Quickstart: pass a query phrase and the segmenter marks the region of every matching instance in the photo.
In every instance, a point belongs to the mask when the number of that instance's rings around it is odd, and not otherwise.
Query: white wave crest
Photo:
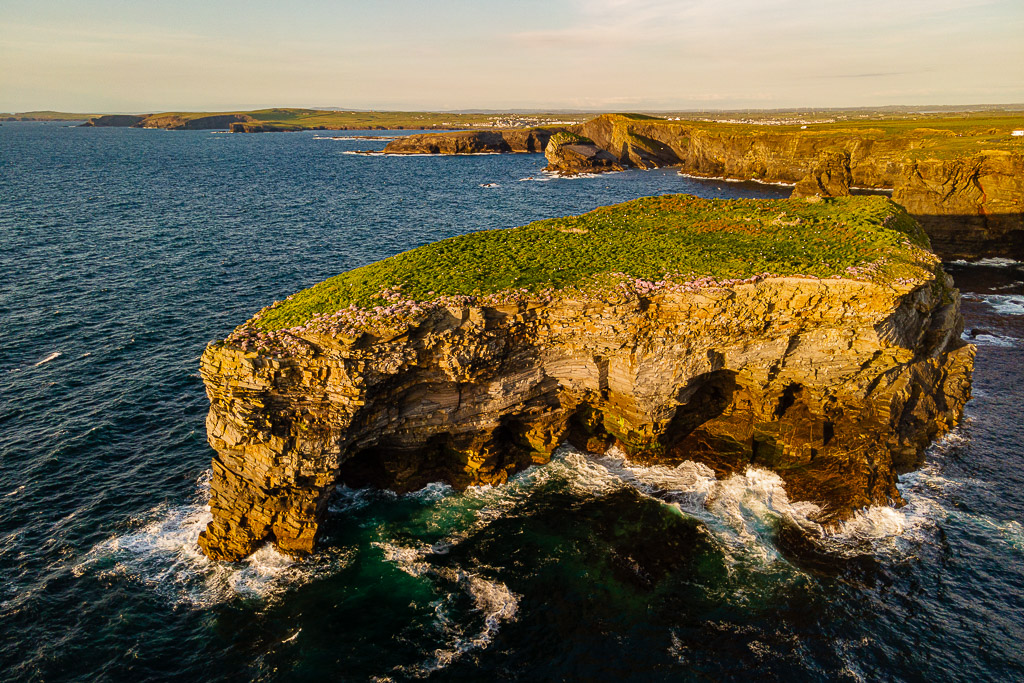
[[[966,293],[961,296],[969,300],[979,301],[988,305],[997,313],[1004,315],[1024,315],[1024,295],[1018,294],[992,294]]]
[[[318,555],[316,563],[297,561],[279,552],[270,544],[265,545],[243,561],[235,563],[210,561],[202,552],[197,542],[198,536],[212,519],[208,504],[198,503],[174,506],[160,505],[148,514],[149,521],[137,530],[114,536],[92,548],[71,571],[78,577],[96,571],[102,576],[119,576],[148,585],[179,603],[205,607],[239,598],[266,600],[276,597],[293,587],[307,582],[315,577],[336,571],[350,562],[353,552],[344,550],[336,551],[327,556]],[[200,497],[208,499],[210,471],[206,471],[199,481]]]
[[[545,182],[557,180],[580,180],[600,178],[617,175],[625,172],[623,171],[610,171],[598,173],[581,173],[564,175],[557,172],[542,170],[539,175],[521,178],[517,181],[522,182],[532,181],[535,182]]]
[[[989,346],[1005,348],[1009,348],[1021,345],[1022,340],[1012,337],[983,333],[972,335],[965,331],[960,337],[965,341],[981,346]]]
[[[765,185],[781,187],[794,187],[796,183],[784,181],[766,181],[752,178],[746,179],[733,178],[718,176],[705,176],[687,173],[681,170],[677,174],[683,177],[696,180],[707,181],[738,183],[749,182]]]
[[[997,257],[980,258],[971,262],[964,259],[960,259],[952,261],[953,264],[961,266],[1003,267],[1006,268],[1021,265],[1022,262],[1007,258]]]

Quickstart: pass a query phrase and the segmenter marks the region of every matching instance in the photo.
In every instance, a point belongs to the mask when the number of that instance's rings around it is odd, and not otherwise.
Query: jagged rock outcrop
[[[511,153],[534,153],[543,152],[551,136],[558,129],[531,128],[525,129],[462,131],[408,135],[397,138],[386,145],[383,151],[388,154],[452,154]]]
[[[624,170],[617,159],[608,152],[598,147],[590,139],[566,132],[560,132],[550,138],[544,152],[549,165],[544,170],[564,175]]]
[[[268,540],[292,555],[311,552],[333,488],[339,483],[380,485],[406,492],[437,480],[455,485],[498,484],[529,464],[546,462],[560,442],[598,451],[616,444],[632,458],[665,462],[692,460],[707,463],[723,476],[754,464],[780,473],[792,498],[819,503],[823,522],[839,520],[865,505],[899,503],[896,474],[920,465],[924,446],[957,423],[969,394],[974,348],[961,341],[960,297],[932,254],[917,249],[917,263],[902,276],[883,281],[766,276],[726,282],[660,287],[641,281],[588,293],[570,289],[540,296],[522,295],[488,304],[449,304],[427,307],[413,318],[369,332],[327,333],[300,326],[284,334],[295,353],[267,353],[233,341],[210,344],[201,358],[201,372],[211,404],[206,427],[215,453],[211,491],[212,521],[199,542],[212,559],[240,559]]]
[[[792,197],[797,198],[817,196],[818,197],[836,197],[849,195],[852,178],[849,155],[841,152],[824,153],[810,173],[797,183],[793,190]]]

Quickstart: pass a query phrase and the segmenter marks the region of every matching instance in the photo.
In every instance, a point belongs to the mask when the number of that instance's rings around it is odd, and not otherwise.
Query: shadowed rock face
[[[903,173],[896,183],[893,198],[915,216],[929,235],[936,252],[948,258],[971,258],[980,255],[1004,256],[1020,260],[1024,259],[1024,155],[990,151],[961,159],[919,161],[907,164]]]
[[[823,522],[839,520],[866,504],[900,503],[895,474],[919,465],[924,447],[958,421],[969,394],[974,348],[962,343],[958,293],[936,264],[931,278],[878,284],[842,279],[774,278],[728,287],[638,295],[626,292],[497,306],[439,309],[407,328],[356,338],[309,335],[307,356],[270,358],[221,343],[211,344],[202,355],[201,371],[211,403],[207,424],[209,440],[216,452],[211,489],[212,522],[199,541],[212,559],[240,559],[268,540],[292,555],[311,552],[332,490],[338,483],[373,484],[405,491],[439,480],[458,486],[499,482],[532,463],[544,463],[561,442],[598,452],[615,443],[632,458],[663,462],[699,460],[723,475],[754,465],[779,472],[792,498],[819,503]]]

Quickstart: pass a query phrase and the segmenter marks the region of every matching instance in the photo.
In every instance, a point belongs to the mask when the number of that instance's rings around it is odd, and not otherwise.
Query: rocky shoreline
[[[560,174],[596,173],[625,168],[679,167],[681,173],[701,177],[798,185],[796,195],[842,196],[850,193],[850,187],[893,191],[893,200],[907,208],[924,227],[936,252],[946,260],[1002,257],[1024,261],[1024,152],[985,149],[932,158],[928,151],[935,140],[947,138],[946,131],[919,129],[892,136],[876,130],[816,131],[753,130],[743,126],[708,126],[625,115],[603,115],[568,131],[588,142],[574,152],[571,145],[559,145],[548,153],[549,170]],[[415,144],[407,143],[401,153],[449,153],[451,133],[418,135]]]
[[[829,278],[763,273],[739,279],[715,277],[648,279],[610,273],[616,284],[593,289],[502,290],[487,296],[450,296],[421,301],[390,293],[393,303],[369,311],[356,307],[278,331],[263,331],[259,316],[225,341],[211,344],[202,355],[201,372],[212,405],[206,425],[215,456],[211,489],[212,521],[199,542],[210,558],[238,560],[268,541],[296,556],[313,550],[330,495],[338,483],[411,490],[437,480],[455,485],[499,484],[524,467],[546,462],[560,442],[599,452],[614,445],[636,460],[671,463],[694,459],[726,476],[752,465],[779,473],[792,499],[815,502],[821,523],[838,522],[868,504],[900,504],[895,475],[919,466],[925,446],[958,422],[969,395],[974,348],[962,342],[958,294],[932,254],[909,243],[899,248],[900,276],[882,276],[889,258]],[[879,239],[893,239],[886,226],[904,221],[894,206],[878,225]],[[801,220],[799,203],[775,203],[783,219]],[[827,200],[839,220],[848,200]],[[753,230],[753,215],[727,229]],[[587,242],[586,229],[569,227],[571,238]],[[687,200],[695,208],[719,205]]]

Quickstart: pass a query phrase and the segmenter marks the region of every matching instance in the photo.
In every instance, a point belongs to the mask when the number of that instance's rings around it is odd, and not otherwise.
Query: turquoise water
[[[867,510],[839,534],[824,537],[771,473],[755,470],[721,482],[692,462],[675,469],[632,466],[616,455],[560,450],[551,464],[521,473],[508,486],[455,492],[439,485],[402,497],[384,491],[340,489],[333,500],[322,550],[310,560],[293,562],[266,547],[243,564],[210,564],[194,542],[209,517],[205,505],[210,452],[204,435],[206,400],[196,366],[202,348],[267,303],[342,271],[442,237],[570,213],[643,195],[684,191],[705,196],[784,196],[788,191],[767,186],[692,180],[665,169],[578,179],[547,179],[540,155],[400,158],[346,154],[385,143],[329,139],[336,134],[235,135],[5,123],[0,129],[0,651],[2,680],[374,680],[673,681],[704,680],[1007,680],[1024,678],[1024,451],[1020,394],[1024,296],[1019,269],[950,267],[966,294],[965,311],[979,348],[974,397],[964,426],[932,450],[926,468],[902,479],[907,508]]]

